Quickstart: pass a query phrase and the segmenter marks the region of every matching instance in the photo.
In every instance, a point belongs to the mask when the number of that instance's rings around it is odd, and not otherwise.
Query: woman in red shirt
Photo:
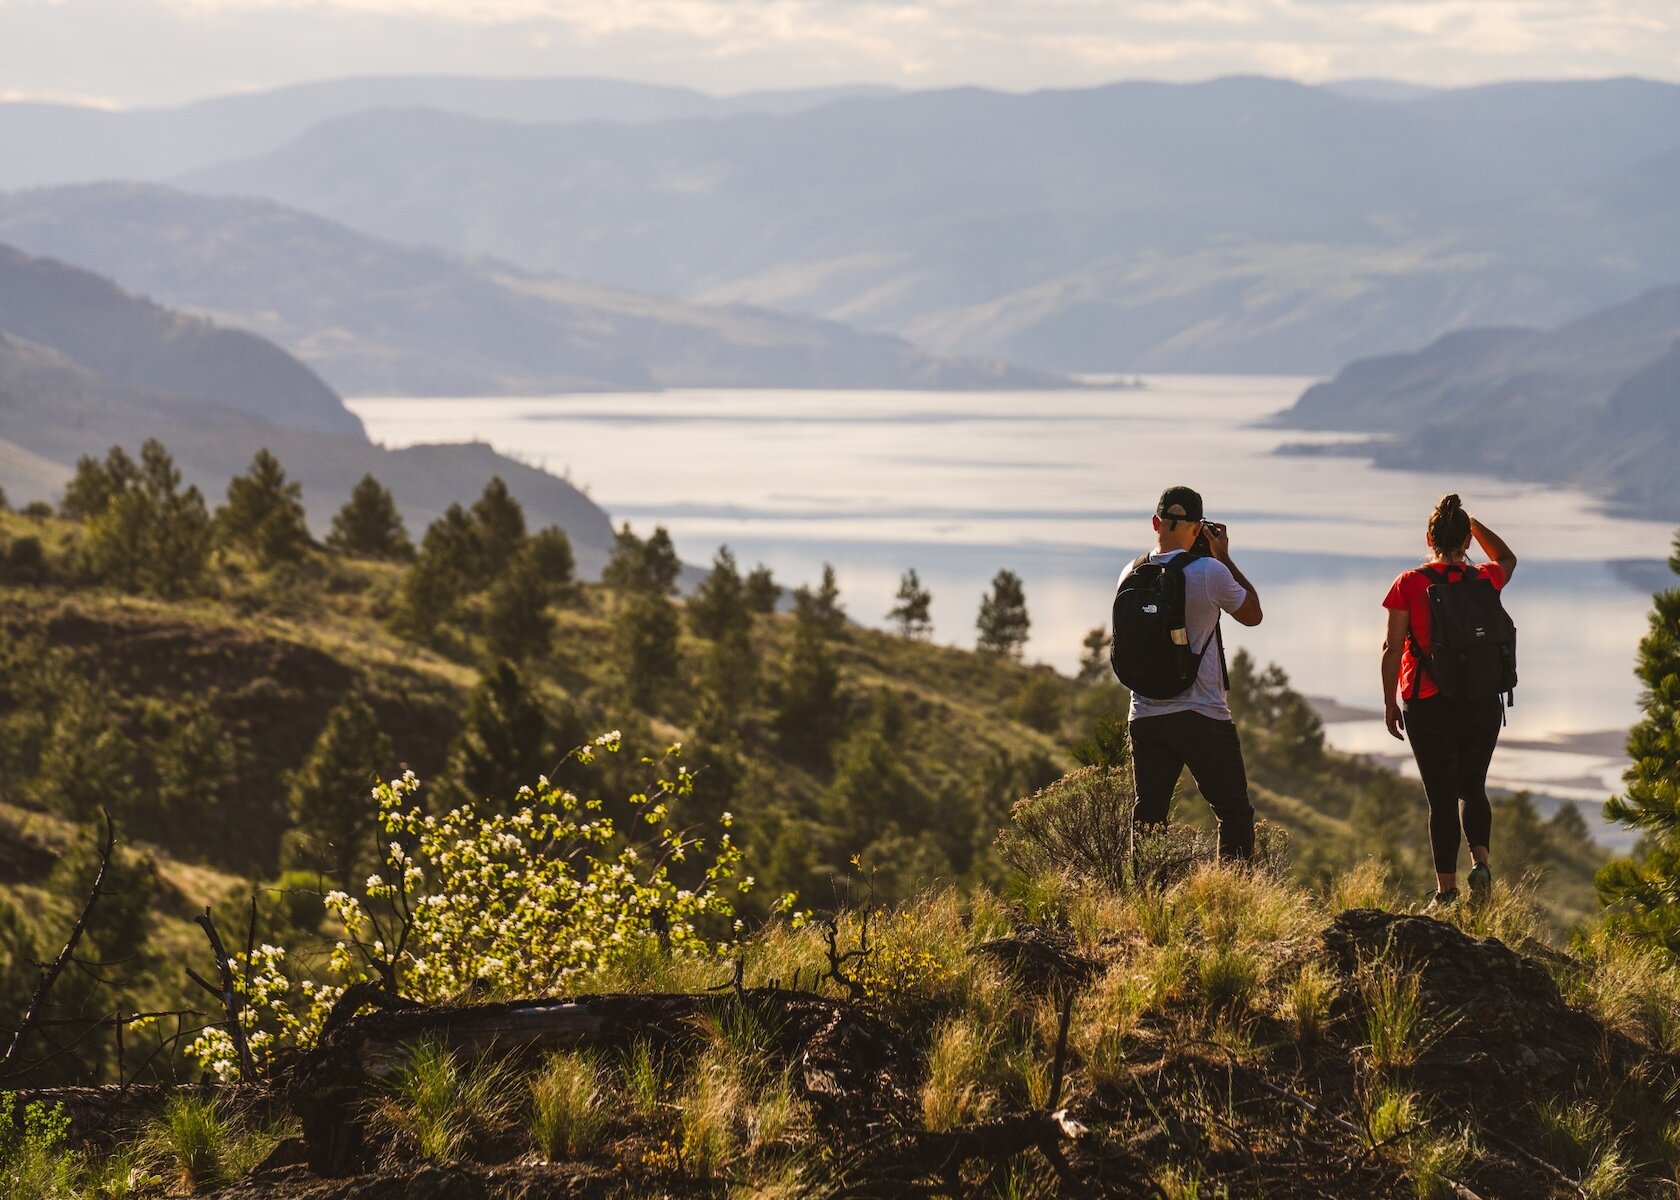
[[[1461,839],[1469,844],[1473,861],[1468,880],[1473,903],[1485,899],[1493,883],[1488,861],[1492,811],[1486,794],[1486,776],[1503,721],[1502,698],[1462,699],[1441,695],[1425,661],[1430,651],[1429,575],[1417,567],[1397,577],[1383,602],[1387,612],[1387,630],[1382,659],[1385,725],[1395,739],[1408,738],[1426,791],[1437,888],[1431,907],[1443,907],[1457,901],[1457,864]],[[1477,573],[1502,590],[1516,568],[1517,558],[1503,540],[1464,511],[1458,494],[1448,494],[1438,503],[1427,524],[1427,543],[1432,556],[1426,565],[1453,578],[1464,572]],[[1468,563],[1467,556],[1472,540],[1491,561],[1480,565]]]

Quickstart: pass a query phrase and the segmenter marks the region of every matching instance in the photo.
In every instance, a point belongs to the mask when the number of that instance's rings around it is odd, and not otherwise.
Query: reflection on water
[[[1577,492],[1456,475],[1376,470],[1357,458],[1276,455],[1280,445],[1346,441],[1346,434],[1273,429],[1265,419],[1289,405],[1308,381],[1281,377],[1179,377],[1151,378],[1144,390],[1025,393],[965,393],[700,390],[628,395],[474,399],[369,399],[351,403],[373,437],[390,445],[475,439],[574,479],[613,515],[644,529],[666,524],[686,560],[704,564],[719,543],[729,543],[744,564],[767,561],[783,581],[814,580],[825,560],[836,564],[849,614],[865,623],[883,624],[902,570],[914,566],[932,591],[936,639],[971,645],[978,600],[996,569],[1010,567],[1024,579],[1033,624],[1028,656],[1071,670],[1086,630],[1106,623],[1113,582],[1123,564],[1149,544],[1148,513],[1162,488],[1183,481],[1203,491],[1211,517],[1231,523],[1233,554],[1261,591],[1268,619],[1259,629],[1232,629],[1229,643],[1283,664],[1301,690],[1369,708],[1379,703],[1380,601],[1394,575],[1419,559],[1425,516],[1442,492],[1459,491],[1470,509],[1506,537],[1523,561],[1507,601],[1519,626],[1522,679],[1509,736],[1533,740],[1575,731],[1624,727],[1634,719],[1637,689],[1630,670],[1650,599],[1608,569],[1607,560],[1666,556],[1671,531],[1657,523],[1610,521]],[[1550,778],[1582,778],[1581,764],[1565,763]]]

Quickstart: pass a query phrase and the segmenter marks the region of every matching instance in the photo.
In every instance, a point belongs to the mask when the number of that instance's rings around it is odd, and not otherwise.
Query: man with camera
[[[1227,700],[1228,683],[1218,619],[1223,611],[1245,626],[1259,625],[1263,616],[1257,591],[1230,559],[1228,529],[1204,518],[1202,496],[1191,488],[1179,486],[1164,491],[1151,522],[1157,538],[1154,550],[1131,563],[1119,579],[1115,611],[1115,670],[1132,689],[1129,729],[1135,784],[1134,830],[1144,832],[1167,823],[1173,791],[1186,765],[1219,821],[1219,850],[1221,858],[1247,859],[1253,851],[1254,826],[1241,747]]]

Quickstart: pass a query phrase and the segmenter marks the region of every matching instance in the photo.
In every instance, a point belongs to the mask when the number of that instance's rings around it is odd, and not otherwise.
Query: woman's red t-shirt
[[[1431,649],[1431,615],[1428,605],[1427,590],[1432,581],[1420,568],[1414,568],[1403,573],[1394,581],[1383,602],[1385,609],[1406,610],[1409,614],[1413,638],[1426,655]],[[1410,637],[1405,644],[1401,666],[1398,700],[1413,699],[1413,687],[1418,678],[1419,667]],[[1476,572],[1493,584],[1497,590],[1502,590],[1506,581],[1503,570],[1494,562],[1463,567],[1431,564],[1435,569],[1445,571],[1450,579],[1461,570]],[[1424,669],[1416,698],[1427,698],[1438,694],[1439,689],[1428,671]]]

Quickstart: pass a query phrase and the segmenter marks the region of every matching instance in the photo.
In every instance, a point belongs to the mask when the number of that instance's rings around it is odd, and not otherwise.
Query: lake
[[[1141,388],[982,393],[701,390],[515,398],[367,398],[349,402],[375,439],[388,445],[475,439],[573,480],[614,516],[645,532],[665,524],[686,561],[703,564],[726,542],[745,568],[764,561],[785,584],[816,580],[825,561],[835,564],[848,614],[866,624],[883,625],[902,571],[913,566],[932,593],[935,640],[972,646],[978,601],[1000,567],[1023,577],[1032,624],[1027,658],[1074,670],[1085,631],[1107,622],[1114,580],[1125,563],[1151,544],[1148,517],[1162,488],[1184,482],[1203,492],[1210,518],[1229,522],[1233,556],[1261,592],[1267,620],[1255,630],[1228,624],[1227,646],[1282,665],[1300,690],[1355,709],[1327,727],[1334,744],[1364,753],[1405,753],[1368,713],[1380,707],[1381,600],[1394,575],[1421,559],[1425,518],[1443,492],[1460,491],[1468,509],[1505,537],[1522,561],[1506,601],[1519,627],[1521,686],[1494,774],[1500,783],[1597,801],[1616,788],[1619,735],[1638,715],[1633,659],[1648,613],[1652,572],[1613,568],[1613,560],[1665,559],[1673,531],[1660,523],[1610,519],[1580,492],[1469,476],[1377,470],[1362,458],[1279,452],[1282,447],[1344,443],[1348,434],[1278,429],[1268,423],[1312,380],[1274,377],[1148,376]]]

